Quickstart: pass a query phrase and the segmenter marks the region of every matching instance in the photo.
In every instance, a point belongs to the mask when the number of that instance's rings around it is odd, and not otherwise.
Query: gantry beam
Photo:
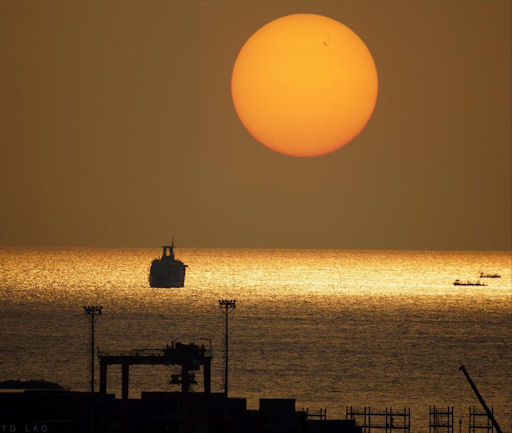
[[[188,392],[189,388],[188,374],[190,371],[199,370],[201,365],[203,366],[204,386],[204,393],[211,393],[211,354],[203,346],[199,346],[192,344],[186,345],[179,343],[174,344],[162,350],[152,350],[151,353],[133,353],[124,355],[118,354],[99,354],[100,372],[100,393],[105,396],[107,389],[107,374],[109,365],[122,365],[122,399],[127,401],[129,393],[129,369],[130,365],[177,365],[181,366],[182,378],[182,392]],[[160,355],[155,353],[160,351]]]

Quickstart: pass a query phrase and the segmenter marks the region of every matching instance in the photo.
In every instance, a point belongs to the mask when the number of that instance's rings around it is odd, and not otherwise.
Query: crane
[[[469,383],[472,389],[479,401],[487,415],[488,416],[497,432],[498,433],[503,433],[501,429],[487,405],[468,373],[464,365],[458,368],[462,371]]]

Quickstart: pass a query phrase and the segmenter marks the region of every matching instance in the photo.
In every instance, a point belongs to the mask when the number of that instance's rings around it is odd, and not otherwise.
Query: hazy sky
[[[180,247],[232,247],[423,249],[476,249],[503,250],[512,248],[511,103],[511,6],[510,0],[454,1],[296,1],[78,1],[0,0],[0,193],[3,201],[0,216],[0,245],[160,245],[173,235]],[[270,20],[292,13],[319,13],[340,21],[358,33],[372,53],[379,73],[379,96],[374,114],[360,137],[331,155],[306,159],[275,154],[254,140],[239,122],[230,97],[230,75],[239,49],[251,34]]]

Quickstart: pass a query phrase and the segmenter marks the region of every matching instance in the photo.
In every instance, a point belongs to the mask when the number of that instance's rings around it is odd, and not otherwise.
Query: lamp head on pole
[[[219,300],[219,308],[223,309],[224,307],[225,309],[232,308],[236,308],[236,299],[232,299],[234,300]]]
[[[102,312],[102,306],[97,306],[97,305],[95,306],[83,306],[83,308],[86,314],[91,315],[100,315]]]

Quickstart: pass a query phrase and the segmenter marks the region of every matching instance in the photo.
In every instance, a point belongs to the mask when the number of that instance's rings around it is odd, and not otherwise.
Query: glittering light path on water
[[[512,397],[508,390],[512,381],[512,310],[511,257],[510,253],[447,252],[335,251],[177,249],[177,256],[189,265],[184,289],[150,289],[146,279],[151,259],[159,254],[158,249],[54,249],[29,250],[0,249],[0,312],[2,316],[0,378],[48,379],[75,389],[88,389],[88,327],[81,310],[82,305],[103,304],[104,312],[96,327],[97,344],[106,351],[162,346],[171,340],[196,341],[200,338],[212,338],[214,354],[212,385],[214,392],[222,389],[223,317],[218,308],[218,299],[237,299],[237,308],[230,317],[230,395],[248,398],[248,407],[255,407],[259,397],[296,397],[297,407],[328,408],[330,417],[345,417],[345,406],[411,407],[412,431],[425,431],[428,427],[428,405],[455,405],[456,417],[467,423],[467,406],[479,405],[458,368],[465,363],[504,430],[508,430]],[[141,390],[169,390],[169,375],[176,372],[167,366],[151,369],[135,367],[131,373],[131,397],[137,397]],[[501,274],[501,278],[485,280],[487,287],[453,286],[454,278],[477,280],[481,271]],[[120,394],[120,373],[113,367],[108,390]]]

